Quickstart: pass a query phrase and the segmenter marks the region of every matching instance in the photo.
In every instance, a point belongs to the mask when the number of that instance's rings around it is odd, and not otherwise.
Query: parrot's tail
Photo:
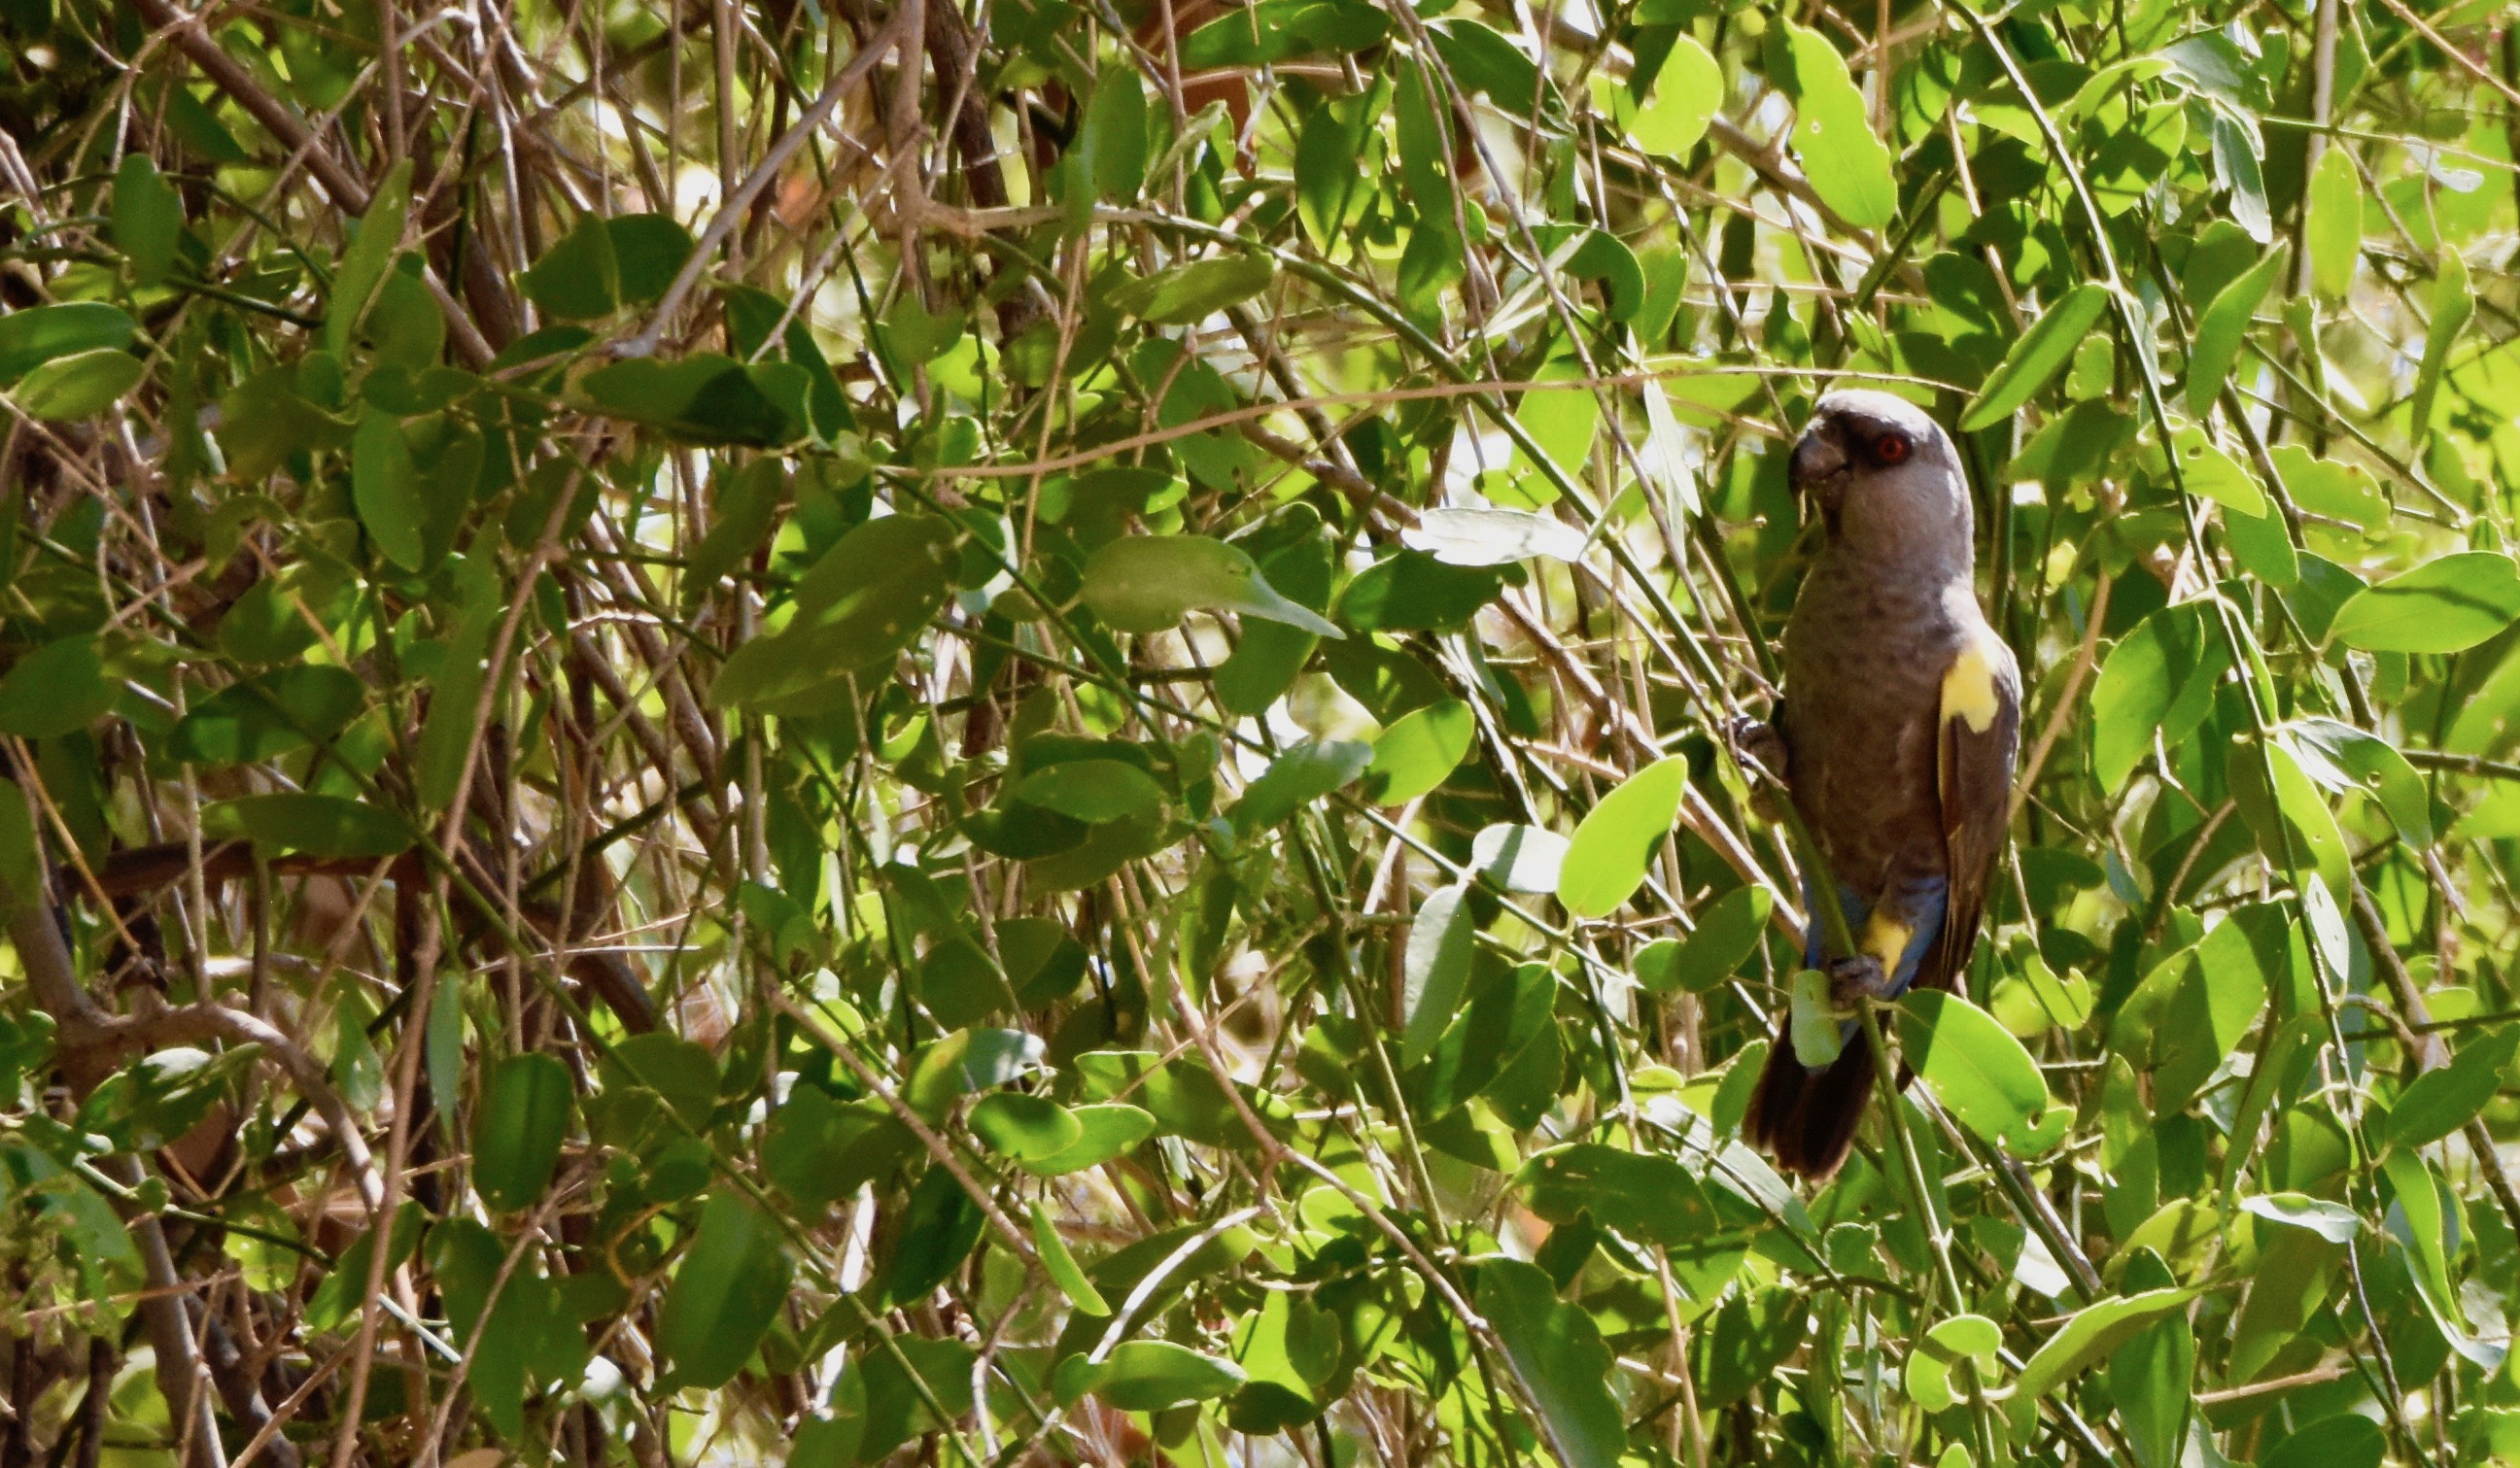
[[[1837,1059],[1823,1070],[1809,1070],[1797,1059],[1784,1025],[1780,1025],[1750,1101],[1743,1127],[1750,1139],[1770,1153],[1779,1171],[1818,1180],[1830,1177],[1843,1163],[1875,1084],[1869,1042],[1860,1029],[1849,1035]]]

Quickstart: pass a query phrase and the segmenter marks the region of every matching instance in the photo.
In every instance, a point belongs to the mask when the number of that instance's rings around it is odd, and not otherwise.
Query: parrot
[[[1883,391],[1846,388],[1820,397],[1790,457],[1790,481],[1819,520],[1819,543],[1783,629],[1781,695],[1764,723],[1739,720],[1730,732],[1734,747],[1781,782],[1835,886],[1859,953],[1830,954],[1812,875],[1805,875],[1804,963],[1826,973],[1837,1004],[1894,999],[1914,985],[1955,989],[1977,940],[1988,884],[2008,822],[2019,728],[2020,677],[2014,654],[1984,615],[1974,589],[1972,495],[1953,440],[1920,407]],[[1821,1181],[1843,1164],[1873,1087],[1874,1065],[1865,1034],[1848,1019],[1838,1059],[1820,1070],[1804,1066],[1790,1042],[1790,1011],[1779,1021],[1744,1119],[1745,1134],[1786,1173]]]

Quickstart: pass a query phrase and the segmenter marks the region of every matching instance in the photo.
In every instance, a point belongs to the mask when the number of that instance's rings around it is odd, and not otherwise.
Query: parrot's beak
[[[1833,518],[1839,507],[1851,463],[1838,426],[1833,421],[1824,419],[1814,423],[1796,444],[1790,460],[1790,478],[1795,489],[1812,497],[1824,513]]]

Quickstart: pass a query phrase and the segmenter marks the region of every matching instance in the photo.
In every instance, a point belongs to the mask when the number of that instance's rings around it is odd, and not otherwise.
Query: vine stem
[[[1880,1001],[1868,996],[1860,999],[1855,1011],[1870,1052],[1878,1095],[1900,1163],[1900,1179],[1934,1261],[1935,1268],[1954,1315],[1969,1313],[1968,1301],[1940,1213],[1933,1207],[1931,1186],[1906,1115],[1899,1079],[1875,1009]],[[1825,939],[1824,951],[1851,956],[1859,953],[1839,891],[1823,854],[1788,794],[1777,804],[1776,819],[1784,825],[1803,863],[1811,890],[1813,911],[1821,917]],[[1995,1433],[1991,1408],[1973,1362],[1963,1359],[1960,1370],[1970,1407],[1974,1449],[1980,1462],[1994,1462]],[[1782,789],[1784,782],[1745,756],[1740,762]]]

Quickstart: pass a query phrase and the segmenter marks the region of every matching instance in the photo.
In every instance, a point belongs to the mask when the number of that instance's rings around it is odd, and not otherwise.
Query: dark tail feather
[[[1781,1172],[1824,1180],[1842,1165],[1875,1084],[1868,1040],[1860,1029],[1849,1036],[1840,1055],[1825,1071],[1809,1071],[1797,1058],[1781,1024],[1752,1096],[1744,1124],[1749,1139],[1769,1152]]]

